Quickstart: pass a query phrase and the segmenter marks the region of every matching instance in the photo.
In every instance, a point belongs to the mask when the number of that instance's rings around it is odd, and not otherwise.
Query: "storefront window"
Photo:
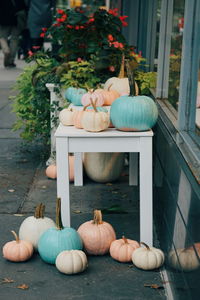
[[[179,86],[180,80],[180,72],[181,60],[182,46],[182,42],[184,26],[184,11],[185,1],[181,0],[174,0],[173,15],[172,25],[171,44],[170,56],[169,77],[169,84],[168,97],[169,101],[173,106],[176,109],[178,109]]]

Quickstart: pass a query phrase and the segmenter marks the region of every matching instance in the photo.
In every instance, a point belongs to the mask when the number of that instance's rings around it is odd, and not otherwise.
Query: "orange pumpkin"
[[[102,94],[102,95],[104,99],[104,104],[102,105],[106,106],[110,106],[114,101],[116,99],[121,96],[120,95],[116,90],[113,90],[115,89],[111,90],[112,83],[107,89],[98,89],[94,91],[97,92],[101,94]]]
[[[13,234],[15,238],[15,241],[11,241],[6,243],[3,247],[3,256],[8,260],[15,262],[20,262],[28,260],[32,255],[34,250],[33,247],[32,243],[29,242],[24,240],[20,240],[16,233],[13,231],[11,231]]]
[[[140,247],[139,243],[137,241],[129,239],[126,239],[123,235],[122,239],[119,239],[112,242],[110,248],[110,253],[111,257],[120,262],[128,262],[132,261],[132,254],[134,250]]]
[[[48,178],[55,179],[57,178],[57,168],[55,164],[53,165],[51,165],[46,168],[46,175]],[[72,182],[74,181],[74,156],[70,155],[69,156],[69,181]]]
[[[87,253],[93,255],[102,255],[106,254],[109,250],[111,243],[116,239],[116,235],[114,230],[112,226],[108,223],[103,221],[102,218],[102,214],[100,210],[94,210],[94,216],[93,220],[88,221],[84,223],[78,228],[78,232],[80,235],[82,239],[84,247]]]

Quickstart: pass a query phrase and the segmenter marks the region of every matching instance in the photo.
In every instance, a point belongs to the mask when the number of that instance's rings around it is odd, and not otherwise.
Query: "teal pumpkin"
[[[81,100],[83,95],[87,93],[87,90],[80,88],[71,87],[67,88],[64,94],[65,98],[72,103],[77,106],[82,106]]]
[[[154,101],[150,97],[141,95],[143,96],[122,96],[117,99],[112,103],[110,111],[110,115],[111,121],[116,128],[120,130],[127,131],[143,131],[148,130],[154,126],[157,120],[158,116],[158,110],[156,105]]]
[[[76,230],[70,227],[66,227],[62,229],[55,228],[51,228],[44,232],[40,238],[38,244],[38,251],[42,259],[46,262],[51,264],[55,264],[56,259],[59,253],[65,250],[82,250],[83,247],[81,238]]]

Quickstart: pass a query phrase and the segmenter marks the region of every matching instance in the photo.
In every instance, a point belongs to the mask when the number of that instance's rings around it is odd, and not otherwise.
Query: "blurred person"
[[[40,36],[42,32],[42,28],[46,28],[50,26],[52,22],[52,15],[53,15],[52,11],[55,6],[55,0],[28,0],[29,9],[28,12],[28,22],[27,22],[31,40],[31,48],[32,52],[39,51],[42,47],[44,42],[44,38]]]
[[[16,64],[14,63],[16,55],[18,48],[18,42],[19,38],[22,28],[22,23],[24,23],[25,22],[23,13],[21,14],[25,9],[25,4],[23,0],[1,0],[0,3],[0,43],[4,56],[4,67],[16,67]]]

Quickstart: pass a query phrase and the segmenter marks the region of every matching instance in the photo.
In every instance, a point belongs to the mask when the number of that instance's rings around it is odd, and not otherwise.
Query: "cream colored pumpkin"
[[[112,242],[110,248],[110,253],[111,257],[118,261],[123,262],[130,262],[132,259],[132,254],[134,250],[140,247],[139,243],[137,241],[129,239],[126,239],[123,235],[122,239],[119,239]]]
[[[110,182],[117,180],[120,176],[123,170],[124,166],[124,160],[125,154],[123,153],[84,153],[84,157],[83,162],[85,171],[89,178],[97,182],[103,183]]]
[[[189,247],[187,248],[180,248],[175,250],[177,251],[172,250],[169,252],[168,257],[168,261],[171,267],[172,267],[177,270],[182,270],[187,272],[188,271],[192,271],[200,267],[200,263],[196,253],[193,247]]]
[[[150,247],[144,243],[140,243],[140,244],[145,246],[146,247],[142,247],[142,246],[133,251],[132,256],[132,261],[135,266],[141,269],[146,270],[152,270],[160,267],[163,265],[165,258],[164,253],[159,249],[154,247]]]
[[[60,252],[57,257],[56,260],[55,265],[56,263],[56,268],[62,273],[70,275],[70,274],[74,274],[82,272],[88,267],[88,263],[86,254],[83,251],[79,250],[66,250],[61,252]]]
[[[36,207],[34,216],[30,216],[24,219],[24,220],[20,226],[19,231],[19,236],[20,240],[24,240],[30,242],[33,246],[36,251],[38,247],[38,242],[41,235],[48,229],[56,226],[55,222],[51,219],[47,217],[44,217],[44,209],[45,207],[42,203]]]
[[[83,128],[82,123],[82,117],[86,109],[89,105],[89,104],[85,106],[84,106],[82,110],[81,111],[79,110],[76,111],[73,116],[73,123],[75,127],[81,129]]]
[[[97,111],[96,106],[92,99],[91,98],[91,103],[94,109],[94,111],[84,111],[83,115],[82,116],[81,122],[83,129],[87,130],[85,131],[97,132],[102,131],[108,128],[110,123],[110,117],[108,112]]]
[[[70,126],[74,125],[73,120],[74,114],[75,112],[76,111],[71,108],[65,108],[61,111],[60,111],[59,115],[59,119],[61,123],[65,126]]]
[[[33,253],[33,246],[30,242],[22,240],[21,241],[15,232],[16,231],[11,231],[13,234],[16,240],[8,242],[3,246],[3,257],[7,259],[8,260],[15,262],[20,262],[28,260],[32,255]]]

